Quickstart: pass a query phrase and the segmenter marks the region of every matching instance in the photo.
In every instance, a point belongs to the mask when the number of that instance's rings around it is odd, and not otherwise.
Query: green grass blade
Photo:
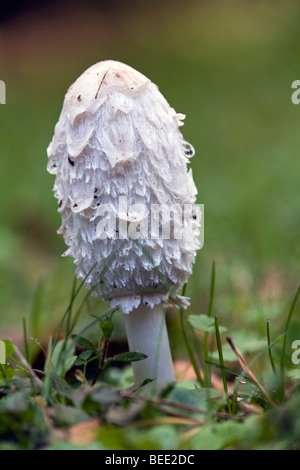
[[[215,261],[213,261],[212,266],[211,276],[210,291],[210,296],[208,309],[207,314],[208,317],[212,317],[214,299],[215,291],[215,270],[216,272],[215,265]]]
[[[195,358],[194,354],[190,345],[190,343],[186,330],[188,326],[187,322],[185,320],[185,314],[184,310],[182,306],[179,307],[180,313],[180,319],[181,329],[186,349],[191,363],[195,372],[197,378],[201,387],[204,387],[204,382],[201,376],[201,374]]]
[[[71,309],[72,309],[73,303],[75,299],[84,285],[87,279],[97,264],[95,263],[91,269],[87,274],[80,284],[78,288],[75,291],[64,314],[59,324],[53,343],[53,349],[57,343],[65,321],[68,316]]]
[[[218,353],[219,357],[220,365],[224,367],[224,363],[222,345],[220,336],[218,320],[217,315],[215,318],[215,330],[217,345]],[[223,386],[226,398],[228,410],[231,414],[231,407],[230,400],[228,394],[228,390],[226,374],[224,370],[221,370],[222,378],[223,382]]]
[[[39,282],[36,289],[34,296],[30,314],[30,319],[29,328],[32,336],[37,337],[39,336],[40,314],[41,316],[43,293],[44,295],[44,290],[42,282]]]
[[[240,378],[242,380],[248,381],[256,385],[255,382],[252,381],[251,378],[247,377],[244,376],[243,373],[222,365],[215,363],[211,361],[207,361],[207,362],[210,366],[218,369],[221,371],[223,371]]]
[[[66,339],[69,337],[70,333],[71,321],[72,317],[73,305],[75,300],[75,296],[77,279],[75,276],[74,278],[71,292],[71,296],[69,306],[70,306],[66,321],[66,325],[65,338]]]
[[[281,356],[280,370],[281,376],[281,384],[280,391],[279,395],[281,404],[284,400],[285,388],[284,382],[285,378],[285,360],[286,348],[287,336],[294,311],[300,295],[300,286],[299,286],[296,293],[290,308],[285,327],[285,331],[284,335],[282,351]]]
[[[24,343],[25,355],[26,360],[30,365],[31,361],[31,356],[29,346],[27,331],[27,326],[25,317],[24,316],[22,320],[23,322],[23,339]]]
[[[271,342],[270,335],[270,320],[267,320],[266,326],[267,334],[268,349],[269,357],[271,365],[274,374],[275,376],[277,372],[276,369],[275,364],[273,358],[272,352],[272,348],[270,346]]]

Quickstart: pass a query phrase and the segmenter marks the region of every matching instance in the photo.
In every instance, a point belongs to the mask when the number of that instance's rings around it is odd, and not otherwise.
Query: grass
[[[79,326],[79,313],[83,305],[79,295],[84,283],[77,286],[73,283],[70,301],[54,338],[50,338],[45,347],[36,339],[30,338],[26,322],[23,322],[25,356],[12,342],[5,340],[7,360],[0,368],[0,449],[76,449],[89,448],[118,450],[127,449],[187,450],[214,449],[258,449],[266,447],[274,449],[298,449],[300,436],[297,430],[298,412],[293,416],[294,406],[299,404],[299,387],[287,378],[291,369],[286,360],[286,339],[299,296],[300,286],[290,307],[282,334],[271,343],[269,327],[266,332],[265,347],[248,362],[231,339],[227,339],[236,357],[235,364],[240,367],[235,370],[226,366],[223,353],[225,328],[220,328],[217,316],[213,317],[211,309],[214,300],[211,296],[205,324],[204,315],[190,317],[180,308],[181,331],[189,357],[194,368],[194,379],[178,380],[176,385],[167,386],[155,396],[146,383],[137,390],[134,386],[130,362],[144,359],[143,353],[125,352],[110,356],[109,345],[113,335],[114,320],[117,310],[110,310],[99,316],[91,315],[88,323],[83,330],[73,333]],[[210,336],[212,348],[205,352],[207,368],[201,368],[196,359],[200,352],[198,347],[207,348],[207,342],[199,342],[201,334]],[[273,370],[273,382],[260,382],[252,368],[264,358],[268,358],[260,372],[266,377],[269,369]],[[266,444],[265,432],[274,418],[282,420],[289,419],[289,428],[285,430],[278,424]],[[32,352],[32,343],[42,349],[42,368],[37,369],[34,363],[38,351]],[[89,338],[88,331],[98,325],[100,337],[96,344]],[[281,352],[276,362],[270,353],[276,345],[281,345]],[[215,293],[215,265],[213,264],[210,295]],[[205,439],[212,433],[212,425],[219,436],[214,443]],[[210,358],[216,348],[220,363],[211,362]],[[198,338],[197,349],[191,339],[194,334]],[[290,427],[296,428],[294,434],[290,434]],[[281,370],[278,379],[277,366]],[[186,327],[195,325],[192,330]]]
[[[290,102],[290,85],[300,72],[296,61],[299,8],[295,2],[268,7],[265,1],[257,5],[242,1],[238,10],[233,7],[225,8],[220,1],[217,8],[191,1],[185,9],[177,3],[171,13],[163,7],[146,15],[134,16],[125,23],[121,12],[115,14],[115,28],[106,30],[104,43],[100,28],[91,29],[98,39],[85,35],[83,51],[74,38],[74,48],[65,49],[65,58],[60,56],[61,46],[52,38],[55,52],[46,61],[48,47],[43,30],[38,29],[39,22],[32,19],[32,25],[43,46],[42,52],[29,43],[23,57],[28,64],[21,77],[13,67],[14,54],[11,61],[3,57],[1,78],[7,83],[7,105],[0,107],[2,161],[0,174],[2,215],[0,229],[0,298],[6,312],[5,327],[12,326],[22,312],[28,312],[37,283],[45,281],[49,302],[44,307],[45,315],[58,321],[61,307],[65,301],[64,279],[73,276],[72,261],[60,263],[58,255],[64,251],[63,241],[55,234],[60,222],[52,192],[53,178],[46,173],[46,149],[51,139],[66,89],[87,66],[102,58],[112,57],[127,62],[143,72],[156,82],[172,106],[187,115],[183,135],[197,149],[191,165],[199,193],[199,203],[204,203],[206,216],[204,248],[199,254],[189,286],[189,294],[205,309],[209,290],[208,277],[202,275],[209,270],[213,258],[218,264],[220,294],[217,306],[224,316],[231,315],[237,301],[272,300],[277,285],[284,302],[288,301],[298,283],[299,260],[298,181],[299,165],[298,108]],[[157,14],[161,19],[158,25]]]
[[[86,435],[87,445],[102,448],[200,449],[205,448],[299,448],[299,367],[291,362],[292,342],[300,337],[299,306],[299,146],[299,107],[291,103],[291,83],[300,76],[298,55],[300,7],[297,1],[276,2],[260,1],[201,2],[191,1],[159,5],[140,2],[138,9],[116,10],[108,17],[97,11],[62,15],[63,25],[52,16],[27,14],[26,23],[30,35],[18,22],[1,27],[5,47],[0,49],[1,77],[7,84],[7,104],[0,107],[1,148],[0,299],[0,337],[18,346],[9,359],[7,380],[1,381],[0,420],[1,447],[34,448],[84,446],[79,436]],[[105,58],[113,58],[128,63],[151,78],[176,110],[187,115],[183,135],[197,149],[191,165],[199,194],[199,202],[205,205],[205,246],[199,253],[185,293],[192,299],[188,312],[167,311],[170,340],[180,379],[178,385],[155,399],[139,391],[123,397],[121,393],[132,385],[131,366],[123,362],[102,364],[97,385],[90,386],[99,370],[106,340],[100,325],[104,321],[114,325],[108,348],[109,357],[125,352],[122,316],[108,309],[107,304],[91,298],[82,286],[70,283],[75,270],[71,260],[58,258],[65,248],[56,230],[60,223],[52,193],[53,180],[46,172],[46,149],[51,139],[66,89],[86,67]],[[184,378],[179,373],[182,360],[190,373]],[[22,371],[13,376],[12,366]],[[9,43],[9,53],[2,52]],[[253,375],[246,374],[246,364]]]

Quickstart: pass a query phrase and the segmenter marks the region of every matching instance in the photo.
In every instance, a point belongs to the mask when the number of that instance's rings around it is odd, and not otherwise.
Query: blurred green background
[[[0,171],[1,203],[0,238],[0,336],[21,332],[22,317],[30,315],[37,286],[42,284],[41,305],[42,325],[48,333],[56,327],[68,303],[74,275],[73,261],[59,256],[65,249],[62,237],[56,234],[60,221],[52,191],[54,180],[46,171],[46,149],[51,139],[67,87],[90,65],[103,59],[115,59],[131,65],[156,83],[173,108],[187,115],[183,132],[185,139],[194,145],[196,154],[191,163],[199,194],[198,202],[205,204],[205,246],[199,253],[187,291],[192,300],[190,311],[202,313],[207,309],[211,264],[215,259],[217,272],[214,310],[228,327],[237,328],[250,326],[263,332],[265,318],[273,318],[279,322],[288,309],[299,282],[300,182],[300,107],[291,103],[292,82],[300,78],[300,4],[298,0],[173,1],[45,2],[44,6],[24,5],[20,11],[5,11],[0,26],[0,79],[6,82],[8,104],[0,106]]]

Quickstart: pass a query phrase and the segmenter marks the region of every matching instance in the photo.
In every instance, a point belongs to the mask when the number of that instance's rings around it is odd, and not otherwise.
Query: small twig
[[[242,354],[236,346],[230,337],[227,337],[226,339],[236,356],[243,370],[243,373],[249,377],[252,380],[262,393],[266,399],[272,407],[278,407],[279,405],[272,400],[269,394],[261,385],[258,381],[254,373],[249,367],[247,362]]]

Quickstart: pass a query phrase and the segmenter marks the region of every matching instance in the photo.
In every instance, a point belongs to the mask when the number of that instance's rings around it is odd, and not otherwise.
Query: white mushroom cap
[[[62,219],[62,224],[59,230],[69,248],[65,254],[73,257],[78,277],[84,279],[89,271],[95,266],[86,282],[88,288],[94,286],[93,295],[109,300],[112,306],[119,305],[124,313],[128,313],[144,304],[152,307],[162,301],[171,285],[177,290],[186,282],[192,271],[192,267],[199,244],[199,220],[186,219],[184,229],[190,236],[177,239],[171,235],[170,239],[150,237],[150,208],[154,205],[169,204],[181,208],[195,203],[197,191],[192,176],[192,171],[187,169],[188,158],[194,151],[184,140],[179,129],[185,116],[174,112],[156,86],[142,74],[122,63],[109,60],[97,63],[84,72],[68,90],[53,139],[48,148],[48,171],[56,176],[54,189]],[[118,237],[118,226],[103,239],[99,236],[99,222],[104,219],[98,210],[105,204],[111,214],[117,214],[126,222],[149,220],[149,236],[136,240],[129,237],[125,240]],[[141,204],[147,209],[142,213],[133,207],[121,216],[119,210],[120,198],[127,198],[127,205]],[[152,211],[151,216],[158,221],[159,214]]]

